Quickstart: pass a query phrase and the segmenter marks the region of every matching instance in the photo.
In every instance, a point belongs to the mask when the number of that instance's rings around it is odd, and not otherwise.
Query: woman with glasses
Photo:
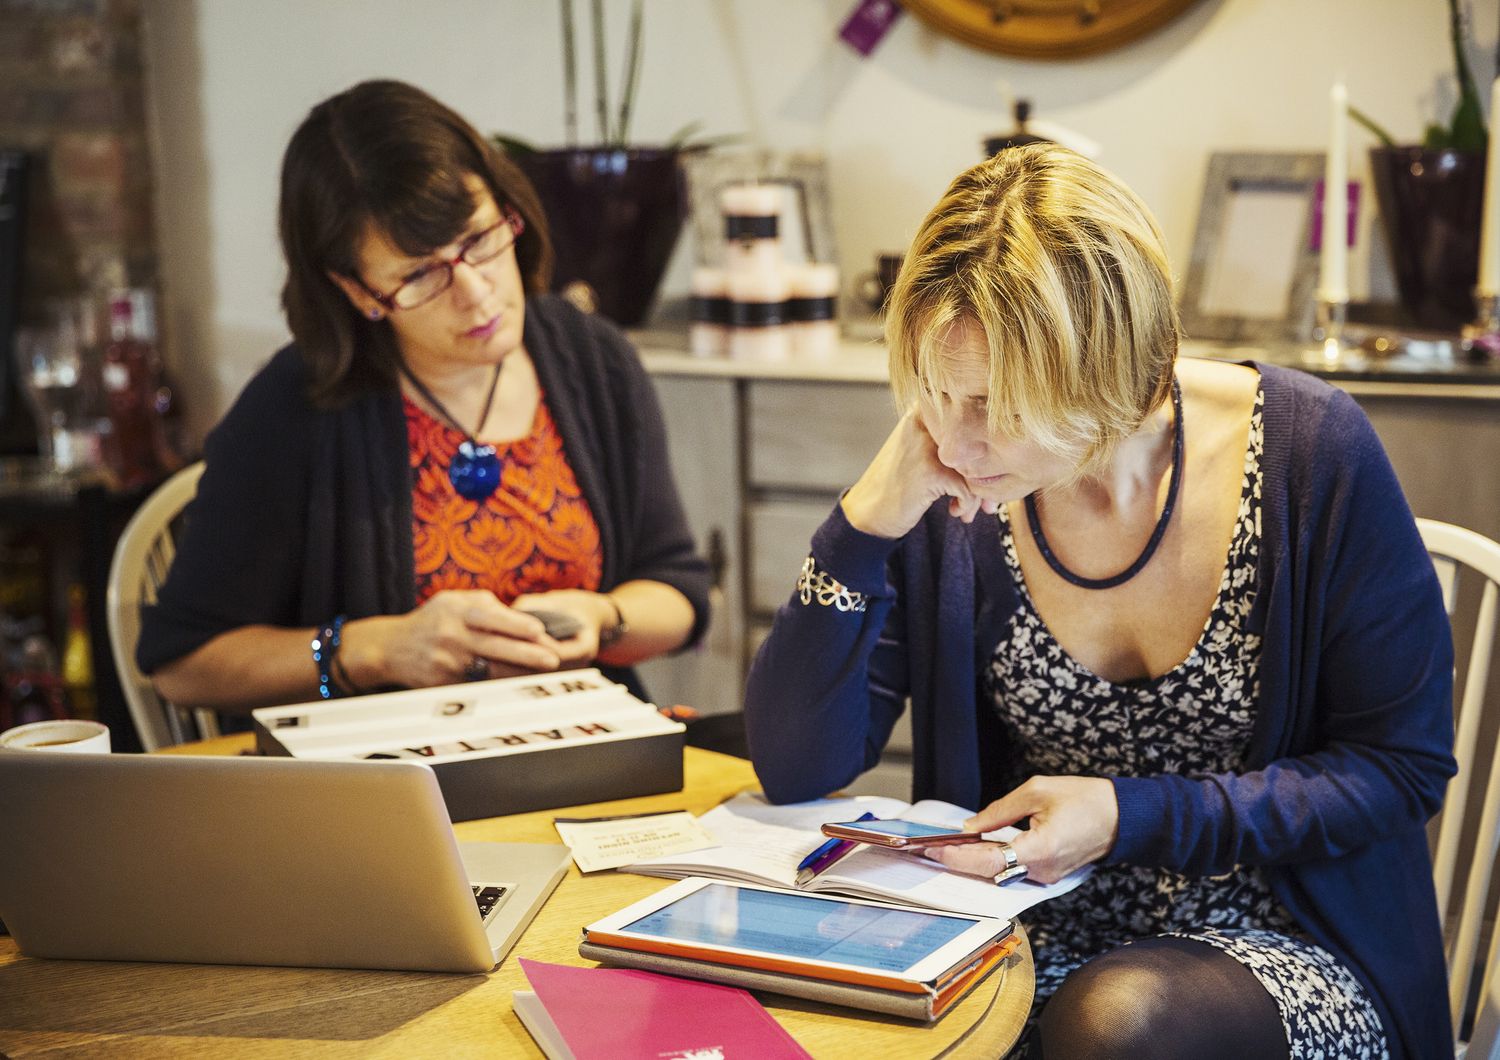
[[[1008,148],[958,177],[918,229],[886,310],[892,382],[906,415],[824,523],[748,679],[746,716],[751,756],[768,797],[783,802],[823,797],[876,763],[902,711],[912,710],[914,795],[981,809],[965,823],[975,833],[1022,825],[1011,841],[937,847],[929,857],[1010,888],[1091,870],[1075,890],[1026,910],[1041,1004],[1028,1055],[1052,1058],[1434,1057],[1452,1049],[1440,931],[1425,831],[1452,774],[1451,644],[1438,582],[1392,469],[1366,417],[1347,394],[1289,368],[1180,358],[1171,269],[1157,223],[1133,192],[1089,160],[1050,144]]]
[[[538,199],[524,177],[461,117],[413,86],[380,80],[360,84],[315,106],[290,140],[282,165],[279,228],[288,271],[282,298],[293,340],[252,380],[205,445],[206,468],[173,566],[156,605],[145,610],[137,659],[164,696],[179,705],[242,712],[263,705],[599,664],[639,690],[630,665],[692,643],[706,624],[708,572],[692,545],[668,464],[660,409],[636,355],[616,328],[546,294],[552,256]]]

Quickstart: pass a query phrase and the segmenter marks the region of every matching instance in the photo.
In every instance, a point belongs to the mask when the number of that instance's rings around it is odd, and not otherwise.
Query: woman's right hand
[[[557,643],[546,635],[541,620],[504,605],[489,590],[443,590],[412,611],[400,616],[383,616],[350,622],[345,626],[339,659],[359,689],[372,689],[391,685],[414,688],[456,683],[474,678],[469,666],[477,660],[485,662],[487,678],[557,670],[562,663]]]
[[[968,523],[982,510],[994,514],[994,502],[982,501],[969,490],[962,476],[940,463],[935,442],[915,409],[904,414],[858,481],[846,492],[841,503],[844,515],[855,529],[877,536],[893,539],[906,535],[935,501],[944,496],[950,497],[950,514]]]

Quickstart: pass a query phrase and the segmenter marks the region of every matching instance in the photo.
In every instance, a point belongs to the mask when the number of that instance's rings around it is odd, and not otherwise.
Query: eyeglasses
[[[502,220],[464,240],[455,256],[450,259],[431,263],[408,276],[402,284],[388,294],[381,294],[356,277],[367,293],[389,311],[413,309],[430,302],[445,292],[454,282],[454,267],[461,261],[476,267],[493,261],[510,248],[525,230],[525,223],[519,214],[507,206]]]

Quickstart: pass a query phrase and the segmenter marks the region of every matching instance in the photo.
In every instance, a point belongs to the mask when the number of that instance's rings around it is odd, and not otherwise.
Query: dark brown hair
[[[540,293],[551,283],[552,250],[539,200],[525,176],[461,116],[416,87],[392,79],[362,82],[316,105],[295,132],[283,157],[278,226],[288,272],[281,298],[288,324],[310,367],[310,397],[321,406],[337,405],[359,391],[395,382],[400,353],[389,323],[362,317],[327,273],[357,276],[357,250],[368,229],[379,230],[406,255],[422,256],[458,238],[477,208],[465,179],[474,176],[485,182],[499,208],[513,207],[526,226],[514,249],[527,293]]]

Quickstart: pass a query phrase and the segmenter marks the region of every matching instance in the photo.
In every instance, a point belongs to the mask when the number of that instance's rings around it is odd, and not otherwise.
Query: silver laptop
[[[0,752],[0,916],[23,952],[36,957],[468,972],[487,972],[499,963],[564,875],[570,857],[566,846],[457,842],[434,773],[412,762],[329,762],[280,758],[107,755]]]

